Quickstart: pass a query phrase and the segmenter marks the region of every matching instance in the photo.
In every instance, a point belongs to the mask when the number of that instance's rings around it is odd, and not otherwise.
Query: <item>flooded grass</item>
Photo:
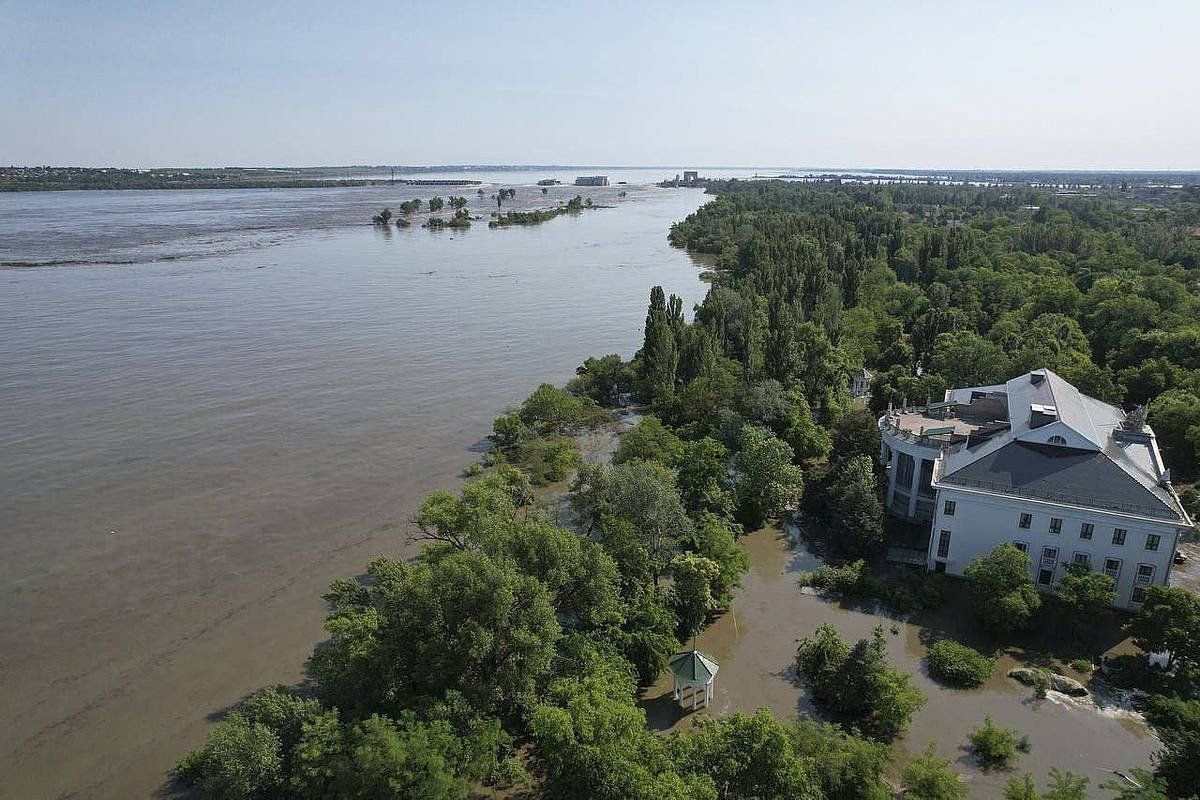
[[[1146,764],[1158,742],[1125,693],[1105,688],[1094,679],[1086,681],[1093,695],[1076,699],[1053,692],[1044,700],[1034,700],[1032,690],[1005,675],[1010,668],[1032,664],[1053,668],[1084,681],[1086,677],[1067,668],[1061,652],[1049,657],[1053,644],[1034,634],[1020,646],[1001,650],[991,677],[980,689],[967,690],[944,687],[931,680],[923,661],[929,643],[948,636],[987,652],[995,652],[998,643],[980,635],[971,624],[961,584],[952,585],[942,609],[902,617],[889,614],[883,607],[829,600],[799,586],[798,574],[818,568],[821,559],[777,526],[753,532],[742,539],[753,562],[731,609],[698,635],[697,647],[716,658],[720,665],[711,708],[694,711],[673,700],[670,674],[640,693],[650,726],[660,731],[683,730],[705,715],[721,716],[766,706],[783,721],[798,713],[819,717],[792,665],[798,640],[825,623],[835,626],[848,641],[869,636],[875,625],[882,625],[888,640],[888,660],[909,674],[929,700],[914,716],[907,735],[895,744],[894,778],[903,760],[935,741],[940,755],[951,759],[971,786],[971,796],[1000,797],[1007,778],[1028,771],[1041,781],[1053,766],[1088,777],[1093,791],[1116,770]],[[982,772],[967,748],[967,735],[986,716],[1029,737],[1031,752],[1020,756],[1009,771]],[[1119,649],[1115,624],[1082,649],[1106,643]]]

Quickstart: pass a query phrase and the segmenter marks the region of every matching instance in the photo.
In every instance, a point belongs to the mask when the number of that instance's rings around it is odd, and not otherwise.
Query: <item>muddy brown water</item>
[[[0,253],[27,262],[72,255],[94,239],[99,260],[172,253],[170,261],[0,270],[0,798],[146,798],[163,785],[173,761],[202,741],[213,717],[256,687],[301,679],[305,658],[323,635],[321,594],[333,577],[357,574],[375,554],[407,552],[405,523],[428,491],[456,486],[460,467],[475,459],[493,418],[544,380],[562,384],[588,355],[637,350],[651,285],[682,295],[688,310],[706,291],[695,262],[665,241],[669,226],[705,202],[700,191],[633,187],[619,200],[613,187],[606,207],[532,227],[456,232],[345,226],[403,198],[395,190],[55,193],[0,198]]]
[[[1033,700],[1032,691],[1004,674],[1018,663],[1008,656],[1000,657],[990,680],[978,690],[956,690],[940,686],[927,676],[922,661],[926,651],[920,626],[880,613],[849,608],[801,590],[797,583],[798,573],[815,569],[821,560],[775,527],[751,533],[743,539],[753,563],[731,610],[699,634],[697,648],[714,656],[720,664],[711,708],[692,712],[686,694],[682,703],[673,701],[670,673],[641,694],[651,726],[664,731],[685,729],[707,714],[718,716],[765,707],[783,721],[800,714],[821,718],[796,676],[793,664],[798,639],[812,634],[820,624],[833,624],[848,641],[869,636],[876,625],[884,625],[890,663],[909,673],[929,701],[914,716],[906,735],[894,745],[893,778],[904,759],[933,742],[969,785],[972,797],[1000,797],[1007,778],[1030,771],[1041,785],[1052,766],[1088,777],[1092,793],[1100,797],[1099,784],[1113,777],[1112,771],[1146,764],[1159,743],[1140,716],[1114,696],[1073,699],[1052,692],[1046,700]],[[1028,736],[1031,752],[1020,755],[1011,771],[982,772],[966,749],[967,735],[987,715],[1000,725],[1013,728]]]

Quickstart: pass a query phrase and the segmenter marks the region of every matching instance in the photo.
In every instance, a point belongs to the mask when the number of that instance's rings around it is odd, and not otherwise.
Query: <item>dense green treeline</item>
[[[693,732],[660,736],[649,730],[634,693],[661,675],[669,656],[730,603],[749,560],[737,538],[801,505],[827,523],[846,554],[871,553],[883,539],[883,516],[871,460],[879,445],[872,411],[854,408],[844,388],[849,370],[864,364],[877,372],[871,406],[938,395],[947,385],[1000,381],[1021,370],[1048,365],[1093,394],[1127,405],[1150,402],[1150,418],[1177,471],[1195,470],[1200,439],[1200,325],[1197,321],[1200,244],[1185,231],[1196,225],[1197,205],[1189,201],[1141,212],[1119,198],[1067,201],[1034,189],[729,182],[713,186],[718,198],[672,228],[672,242],[716,255],[717,278],[690,323],[679,299],[654,288],[646,315],[643,346],[631,362],[612,354],[586,360],[565,390],[546,384],[493,424],[492,448],[459,492],[431,494],[412,523],[424,545],[414,562],[379,557],[360,578],[335,581],[329,592],[328,640],[315,650],[304,690],[268,689],[244,701],[180,767],[180,776],[214,798],[335,797],[455,797],[523,782],[541,796],[572,798],[879,798],[890,796],[887,741],[901,735],[924,697],[886,660],[880,634],[853,644],[826,628],[800,644],[796,663],[815,700],[837,718],[838,726],[801,719],[782,724],[765,711],[702,722]],[[1137,797],[1188,796],[1200,788],[1193,766],[1200,719],[1189,698],[1200,656],[1187,649],[1176,669],[1178,700],[1163,701],[1156,720],[1167,743]],[[999,551],[980,562],[972,583],[981,623],[1000,628],[1025,618],[992,620],[986,612],[999,604],[1034,615],[1039,601],[1024,567]],[[611,464],[584,464],[571,437],[601,423],[630,394],[648,410],[620,443]],[[1190,639],[1173,617],[1200,618],[1196,602],[1171,592],[1153,595],[1135,633],[1150,649]],[[912,797],[961,797],[966,788],[932,750],[909,761],[901,778]],[[937,588],[880,585],[857,562],[819,579],[885,593],[919,607]],[[1010,781],[1010,797],[1083,797],[1082,780],[1055,772],[1043,794],[1031,779]],[[989,666],[986,657],[947,646],[939,658],[948,681],[968,682]],[[540,506],[534,487],[568,480],[569,528]],[[1010,731],[985,727],[976,746],[1003,758]],[[1097,588],[1079,583],[1075,604],[1089,610]]]
[[[746,379],[798,382],[822,423],[834,419],[831,375],[862,364],[878,372],[871,405],[878,413],[891,402],[938,397],[947,386],[994,383],[1036,367],[1049,366],[1090,394],[1126,407],[1150,404],[1150,420],[1175,471],[1190,476],[1200,464],[1200,294],[1200,201],[1182,192],[1173,204],[1153,208],[1137,206],[1115,194],[1105,198],[1063,198],[1033,188],[912,185],[882,186],[733,181],[715,186],[718,198],[672,228],[673,243],[716,255],[721,277],[697,311],[696,320],[724,355],[738,362]]]

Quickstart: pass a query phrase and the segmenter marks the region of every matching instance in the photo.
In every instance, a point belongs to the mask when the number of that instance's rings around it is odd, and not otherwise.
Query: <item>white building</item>
[[[927,568],[960,576],[971,560],[1009,541],[1031,556],[1033,579],[1039,587],[1050,588],[1061,579],[1070,563],[1083,563],[1116,579],[1116,606],[1137,610],[1146,586],[1167,583],[1178,538],[1192,523],[1173,489],[1153,433],[1141,417],[1084,395],[1054,372],[1042,368],[1000,384],[949,390],[943,401],[918,408],[890,409],[879,421],[882,437],[881,457],[888,473],[887,508],[894,516],[931,524]]]
[[[866,396],[870,394],[870,388],[873,375],[870,371],[865,368],[861,367],[859,369],[852,372],[850,380],[850,390],[851,396],[856,398]]]

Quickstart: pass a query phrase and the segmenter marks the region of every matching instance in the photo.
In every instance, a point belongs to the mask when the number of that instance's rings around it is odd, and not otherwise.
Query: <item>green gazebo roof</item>
[[[701,682],[706,683],[714,677],[718,671],[719,665],[713,658],[696,650],[677,654],[670,659],[668,665],[678,680],[686,682]]]

